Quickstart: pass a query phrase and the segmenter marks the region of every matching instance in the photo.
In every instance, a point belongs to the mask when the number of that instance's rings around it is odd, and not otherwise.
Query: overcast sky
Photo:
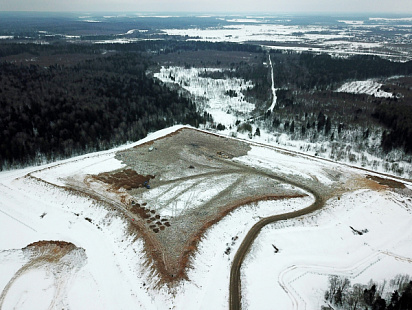
[[[374,13],[379,12],[412,14],[412,0],[252,0],[138,0],[0,0],[0,11],[79,11],[83,12],[87,11],[108,12],[112,11],[147,12],[225,12],[256,12],[279,13],[292,13],[296,12],[301,13],[305,12],[310,13],[320,12],[327,13]]]

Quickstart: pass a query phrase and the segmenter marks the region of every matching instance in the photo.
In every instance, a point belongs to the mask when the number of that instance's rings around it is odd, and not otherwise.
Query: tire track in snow
[[[0,212],[9,217],[15,221],[16,221],[25,226],[31,230],[35,232],[37,232],[37,230],[25,223],[11,215],[5,211],[1,209],[0,208]],[[9,196],[10,196],[10,194],[3,191],[1,191],[1,193],[2,197]],[[7,186],[3,184],[0,184],[8,190],[13,190]],[[0,201],[0,206],[3,205],[2,201],[1,203]]]
[[[11,215],[0,209],[0,212],[11,218],[16,221],[30,229],[35,232],[37,232],[37,230],[36,230],[30,226],[19,220]]]

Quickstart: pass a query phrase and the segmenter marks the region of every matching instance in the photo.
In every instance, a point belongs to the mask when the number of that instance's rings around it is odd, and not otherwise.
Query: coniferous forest
[[[172,90],[147,74],[147,70],[158,65],[150,59],[154,55],[185,51],[211,50],[224,52],[229,51],[262,52],[259,46],[227,43],[194,42],[154,40],[127,44],[72,44],[59,41],[49,45],[7,43],[0,46],[0,169],[38,163],[109,148],[130,141],[135,141],[146,136],[148,132],[155,131],[176,124],[188,124],[196,127],[201,123],[213,121],[211,115],[198,111],[191,99],[181,95],[178,90]]]
[[[268,52],[256,45],[169,40],[157,40],[123,44],[86,44],[59,42],[47,45],[10,43],[0,45],[0,169],[43,162],[108,148],[130,141],[141,139],[150,132],[176,124],[189,124],[195,126],[212,120],[210,115],[198,110],[194,101],[177,88],[168,88],[150,74],[161,64],[170,63],[187,67],[198,66],[221,67],[222,71],[204,72],[203,76],[214,78],[237,77],[252,81],[254,86],[243,93],[249,101],[256,104],[256,115],[261,115],[266,121],[268,129],[288,132],[292,137],[313,141],[326,138],[331,141],[351,142],[355,140],[366,140],[370,135],[379,136],[381,150],[386,153],[395,148],[403,149],[407,153],[412,153],[412,119],[410,97],[376,98],[360,94],[338,93],[334,91],[344,81],[362,79],[387,77],[395,75],[408,76],[412,74],[412,62],[397,63],[374,56],[355,56],[347,58],[336,58],[325,54]],[[271,71],[267,64],[269,55],[273,63],[274,84],[276,88],[277,104],[272,114],[266,112],[271,100]],[[403,93],[408,92],[408,84],[398,84]],[[336,151],[336,160],[340,159],[342,151]],[[360,133],[356,137],[352,134],[355,129]],[[354,156],[348,152],[350,159]]]
[[[153,79],[147,77],[145,72],[149,64],[148,60],[137,53],[124,53],[106,57],[101,57],[81,62],[73,66],[52,65],[47,67],[36,65],[22,65],[6,62],[0,63],[0,167],[33,162],[36,158],[45,157],[49,160],[95,150],[99,150],[130,141],[135,141],[144,137],[147,133],[178,123],[182,123],[197,126],[206,120],[207,115],[197,113],[195,105],[191,101]]]

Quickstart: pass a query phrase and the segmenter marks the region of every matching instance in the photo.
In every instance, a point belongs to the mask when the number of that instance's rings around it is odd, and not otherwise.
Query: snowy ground
[[[180,67],[162,67],[159,73],[156,73],[154,76],[164,82],[169,83],[176,83],[188,91],[197,98],[197,104],[201,110],[212,114],[215,122],[228,126],[234,124],[238,117],[248,118],[255,107],[253,104],[246,101],[242,91],[254,86],[251,82],[236,78],[220,79],[216,79],[201,77],[200,74],[204,72],[211,72],[219,70],[215,68],[193,68],[187,69]],[[234,91],[237,95],[231,98],[226,92],[230,90]]]
[[[62,185],[62,178],[80,172],[96,173],[120,168],[121,164],[114,159],[115,150],[85,155],[46,166],[0,173],[0,226],[7,236],[0,239],[0,309],[132,309],[228,309],[228,285],[231,262],[236,251],[247,232],[261,217],[288,212],[309,206],[314,201],[312,196],[283,200],[261,202],[239,208],[208,229],[192,261],[192,267],[188,272],[189,279],[170,289],[164,286],[155,288],[156,276],[146,264],[142,238],[135,239],[126,232],[126,221],[91,198],[77,195],[54,185]],[[389,192],[379,185],[380,190],[358,189],[361,185],[347,185],[347,193],[328,200],[325,208],[315,214],[265,227],[254,244],[244,265],[242,279],[243,301],[247,308],[318,309],[322,301],[322,289],[326,288],[327,274],[345,274],[354,281],[366,283],[370,278],[383,279],[398,273],[411,273],[412,252],[409,246],[412,237],[411,216],[412,203],[410,194]],[[343,166],[254,146],[248,154],[235,160],[313,182],[317,181],[324,186],[332,186],[337,178],[346,184],[355,178],[364,179],[364,175],[358,171]],[[59,240],[73,243],[78,249],[52,263],[25,267],[30,259],[22,249],[31,243],[41,240]],[[179,128],[175,127],[151,135],[139,143],[164,135]],[[368,232],[361,236],[353,234],[349,226]],[[279,248],[279,253],[274,254],[272,244]]]
[[[360,190],[343,195],[340,199],[331,199],[325,209],[311,216],[265,227],[253,246],[244,266],[242,275],[247,288],[243,290],[244,304],[246,309],[272,309],[274,304],[280,309],[319,309],[324,303],[324,294],[329,275],[341,275],[346,277],[353,283],[367,284],[371,278],[377,282],[394,278],[398,274],[412,274],[412,250],[408,245],[412,240],[412,230],[410,226],[412,207],[412,200],[406,201],[393,193],[382,192],[378,193],[368,190]],[[362,235],[354,234],[349,226],[359,230],[368,230]],[[279,252],[275,253],[272,244],[278,248]]]
[[[284,16],[279,19],[269,16],[262,17],[249,16],[242,18],[225,17],[221,19],[231,24],[219,27],[199,28],[162,29],[169,35],[186,36],[193,40],[217,42],[257,42],[274,49],[319,52],[342,56],[359,54],[368,55],[378,55],[382,57],[403,61],[410,60],[410,43],[411,37],[408,33],[411,26],[410,18],[390,19],[378,18],[337,20],[335,25],[325,25],[318,21],[307,23],[294,23],[291,15],[289,20]]]
[[[395,96],[391,93],[383,91],[381,88],[383,84],[377,82],[373,80],[367,80],[365,81],[356,81],[344,83],[343,85],[336,90],[336,92],[342,92],[358,94],[365,94],[372,95],[376,97],[391,98]]]
[[[225,130],[218,132],[225,135],[248,139],[253,135],[258,127],[260,131],[260,136],[253,136],[254,141],[280,146],[294,151],[298,151],[334,160],[337,155],[332,153],[332,144],[330,140],[315,142],[291,139],[287,134],[281,134],[265,130],[264,126],[259,126],[259,120],[252,124],[252,133],[245,133],[237,132],[236,121],[247,122],[252,120],[252,113],[254,105],[246,101],[241,91],[252,84],[241,79],[214,79],[201,77],[198,75],[205,71],[214,71],[222,69],[210,68],[195,68],[187,69],[180,67],[162,67],[159,73],[155,74],[157,78],[166,83],[176,83],[187,90],[192,95],[196,97],[196,103],[201,112],[206,111],[211,114],[216,124],[220,123],[226,126]],[[350,142],[345,145],[340,145],[341,151],[349,147],[350,151],[339,161],[385,173],[393,173],[397,170],[402,172],[397,175],[408,178],[412,177],[412,164],[404,160],[399,160],[399,153],[396,149],[390,153],[383,159],[372,155],[365,151],[355,151]],[[394,95],[381,89],[382,84],[374,80],[347,82],[336,90],[337,92],[363,93],[380,97],[393,97]],[[367,140],[370,147],[380,147],[381,132],[372,132]],[[272,86],[273,99],[269,111],[276,105],[276,89]],[[225,92],[233,89],[239,96],[230,98]],[[356,135],[348,129],[344,134],[349,137]],[[353,154],[355,160],[350,161],[349,154]],[[277,73],[272,71],[272,83],[273,85],[273,75]],[[271,61],[269,57],[269,64],[271,67]]]

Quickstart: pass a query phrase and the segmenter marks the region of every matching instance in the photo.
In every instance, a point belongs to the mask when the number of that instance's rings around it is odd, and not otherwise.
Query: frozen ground
[[[187,280],[183,280],[170,288],[162,285],[155,287],[157,275],[147,264],[143,242],[139,235],[135,238],[129,234],[127,220],[90,197],[77,194],[54,185],[62,185],[62,177],[84,172],[95,173],[121,168],[122,164],[114,158],[116,150],[90,154],[45,166],[0,173],[0,225],[8,238],[0,238],[0,293],[0,309],[7,309],[171,309],[227,309],[229,272],[233,256],[247,232],[260,218],[303,208],[314,202],[311,195],[299,198],[260,202],[238,208],[206,231],[191,262]],[[322,191],[330,190],[326,207],[316,213],[265,227],[254,244],[244,264],[242,277],[243,301],[250,309],[270,309],[275,306],[282,309],[318,309],[322,302],[322,290],[329,274],[345,274],[355,282],[367,283],[370,278],[379,279],[388,278],[397,273],[411,273],[412,252],[409,246],[412,237],[411,216],[412,201],[409,183],[406,189],[394,191],[365,178],[363,171],[262,147],[253,146],[247,155],[237,158],[236,161],[314,184]],[[41,240],[57,240],[72,243],[77,250],[53,258],[53,263],[26,266],[33,256],[27,256],[26,245]],[[175,127],[153,134],[140,143],[167,134],[179,128]],[[359,230],[369,230],[363,236],[354,235],[349,226]],[[275,254],[272,244],[280,251]]]
[[[212,68],[193,68],[187,69],[180,67],[162,67],[159,73],[155,73],[155,77],[166,83],[175,83],[189,91],[191,95],[195,96],[197,104],[201,110],[212,114],[215,122],[228,126],[234,124],[238,117],[250,117],[250,114],[255,108],[254,104],[247,102],[242,91],[254,86],[251,82],[236,78],[218,79],[214,79],[200,76],[203,73],[217,71],[220,69]],[[237,95],[231,97],[226,92],[232,90]]]
[[[372,95],[376,97],[391,98],[395,96],[392,93],[386,92],[380,88],[384,85],[373,80],[366,80],[364,81],[354,81],[345,83],[335,91],[338,92],[342,92],[358,94],[365,94]]]
[[[174,29],[162,29],[169,35],[188,36],[188,39],[217,42],[251,42],[261,44],[270,48],[287,50],[321,52],[344,56],[357,54],[374,55],[402,61],[410,60],[410,44],[412,38],[410,34],[411,21],[410,17],[402,18],[365,18],[359,17],[351,19],[329,20],[324,24],[317,19],[296,22],[296,18],[290,15],[287,19],[284,15],[280,17],[270,16],[261,17],[255,16],[246,16],[241,18],[225,17],[220,18],[229,23],[218,27],[193,27]]]
[[[260,136],[253,136],[253,140],[286,148],[294,151],[298,151],[334,160],[337,155],[332,150],[332,143],[328,138],[323,141],[311,142],[307,140],[294,140],[286,134],[266,131],[263,123],[261,127],[258,120],[252,124],[252,132],[246,133],[237,132],[236,121],[249,122],[253,120],[252,115],[254,105],[245,101],[241,90],[252,84],[239,79],[215,79],[200,77],[199,75],[206,70],[210,71],[221,70],[213,68],[195,68],[187,69],[180,67],[162,67],[160,72],[154,75],[165,83],[176,83],[188,90],[190,94],[196,97],[196,104],[201,112],[206,111],[211,114],[216,124],[220,123],[226,126],[225,130],[219,132],[225,135],[248,139],[255,133],[258,127],[260,131]],[[404,160],[399,160],[400,151],[394,150],[383,158],[372,155],[365,151],[355,151],[350,142],[345,145],[340,145],[340,151],[345,151],[345,155],[339,161],[385,173],[397,170],[400,176],[408,178],[412,177],[412,164]],[[393,97],[394,95],[381,89],[382,84],[374,80],[367,80],[363,81],[353,81],[344,84],[335,91],[340,92],[363,93],[380,97]],[[381,132],[372,132],[368,140],[369,146],[379,148],[381,136]],[[276,105],[276,90],[273,85],[273,76],[277,73],[272,71],[272,89],[273,99],[269,111]],[[230,98],[225,92],[229,90],[234,90],[239,96]],[[355,134],[349,130],[343,131],[349,138]],[[349,159],[351,153],[355,161]],[[271,61],[269,57],[269,64],[271,67]]]

